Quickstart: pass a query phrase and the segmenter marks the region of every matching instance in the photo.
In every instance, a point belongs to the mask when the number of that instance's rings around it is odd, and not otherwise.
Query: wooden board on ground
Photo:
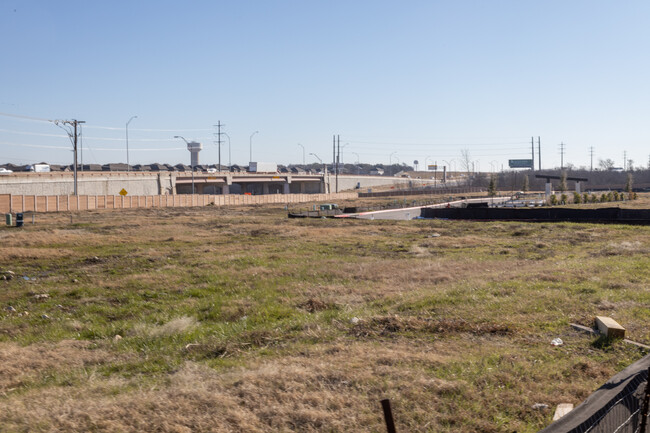
[[[596,325],[599,330],[601,334],[606,336],[609,338],[625,338],[625,328],[624,328],[614,320],[608,317],[601,316],[597,316],[595,320],[596,321]]]

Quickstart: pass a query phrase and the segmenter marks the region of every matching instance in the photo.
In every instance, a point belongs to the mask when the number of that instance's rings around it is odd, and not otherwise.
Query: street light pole
[[[298,143],[297,145],[301,147],[302,148],[303,160],[303,167],[305,164],[305,148],[302,144]]]
[[[343,151],[339,150],[339,156],[340,160],[339,162],[342,167],[344,167],[344,163],[343,159],[342,152]],[[349,145],[349,143],[345,143],[340,149],[344,149],[345,147]]]
[[[193,158],[191,158],[191,163],[192,181],[192,194],[193,196],[195,192],[194,183],[194,171]],[[174,138],[181,138],[189,147],[189,144],[187,140],[182,136],[174,136]]]
[[[259,132],[260,131],[255,131],[250,135],[249,142],[249,156],[250,158],[249,163],[252,162],[253,162],[252,155],[252,140],[253,136]]]
[[[392,152],[389,156],[389,165],[391,173],[389,174],[393,175],[392,162],[392,156],[396,154],[398,152],[396,151],[394,152]]]
[[[325,165],[320,157],[314,153],[310,153],[309,155],[311,155],[318,159],[321,164],[323,164],[323,183],[324,187],[325,188],[326,175],[327,175],[326,165]],[[327,192],[327,190],[328,189],[324,189],[324,193],[325,192]]]
[[[126,144],[127,164],[127,171],[130,171],[129,154],[128,132],[128,129],[130,122],[134,119],[138,117],[136,116],[132,116],[126,123]]]

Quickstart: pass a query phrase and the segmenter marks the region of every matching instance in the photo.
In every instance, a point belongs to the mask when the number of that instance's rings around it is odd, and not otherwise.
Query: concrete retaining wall
[[[347,193],[333,194],[279,194],[254,196],[250,195],[145,195],[141,196],[99,195],[65,195],[45,196],[0,194],[0,213],[77,211],[85,210],[169,207],[185,207],[213,205],[218,206],[231,206],[265,204],[283,204],[341,200],[357,198],[357,193]]]
[[[360,184],[360,188],[365,190],[368,188],[391,185],[396,185],[410,187],[425,186],[434,184],[434,179],[415,179],[400,177],[368,176],[340,175],[338,180],[339,186],[338,190],[341,191],[356,189],[357,184]],[[331,175],[330,178],[331,191],[335,191],[335,176]],[[440,179],[436,182],[440,185]]]
[[[78,195],[118,195],[121,190],[125,189],[129,195],[153,195],[170,194],[174,193],[175,177],[170,173],[161,173],[125,172],[121,173],[83,172],[78,175]],[[19,195],[70,195],[74,193],[74,181],[72,173],[21,173],[10,176],[0,176],[0,193]]]

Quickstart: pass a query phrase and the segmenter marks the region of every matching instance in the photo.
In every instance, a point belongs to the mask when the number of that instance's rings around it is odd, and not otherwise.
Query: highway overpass
[[[249,194],[253,195],[272,194],[310,194],[338,192],[360,188],[364,189],[385,186],[396,186],[415,187],[435,183],[430,179],[413,179],[401,177],[357,175],[341,175],[337,177],[331,174],[241,173],[230,172],[212,173],[204,173],[169,172],[78,172],[78,195],[118,195],[123,189],[130,195],[192,194],[192,183],[196,194]],[[48,173],[13,173],[0,175],[0,194],[29,195],[72,195],[74,190],[73,172],[50,172]]]

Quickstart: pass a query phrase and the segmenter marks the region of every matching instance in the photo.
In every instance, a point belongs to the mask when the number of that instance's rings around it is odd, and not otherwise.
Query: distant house
[[[26,171],[28,166],[29,165],[17,165],[9,163],[4,166],[9,170],[13,170],[11,171],[16,172]]]
[[[151,171],[159,171],[157,172],[164,171],[168,171],[168,169],[165,165],[157,163],[153,163],[155,164],[151,164],[150,167]]]
[[[190,166],[179,163],[174,166],[175,170],[181,172],[191,172],[192,170],[192,168]]]
[[[82,170],[85,171],[103,171],[103,166],[99,164],[85,164],[82,166]]]
[[[378,176],[384,175],[384,170],[381,168],[373,168],[370,172],[369,174],[372,175],[380,175]]]
[[[245,172],[245,169],[240,166],[236,164],[233,164],[230,169],[231,169],[232,172]]]
[[[102,170],[105,171],[117,172],[120,171],[129,171],[130,166],[124,163],[108,163],[110,164],[105,164],[102,166]]]
[[[302,167],[293,166],[292,168],[291,166],[291,173],[296,174],[305,174],[308,172]]]
[[[290,170],[286,167],[280,167],[278,171],[281,173],[290,173]]]

